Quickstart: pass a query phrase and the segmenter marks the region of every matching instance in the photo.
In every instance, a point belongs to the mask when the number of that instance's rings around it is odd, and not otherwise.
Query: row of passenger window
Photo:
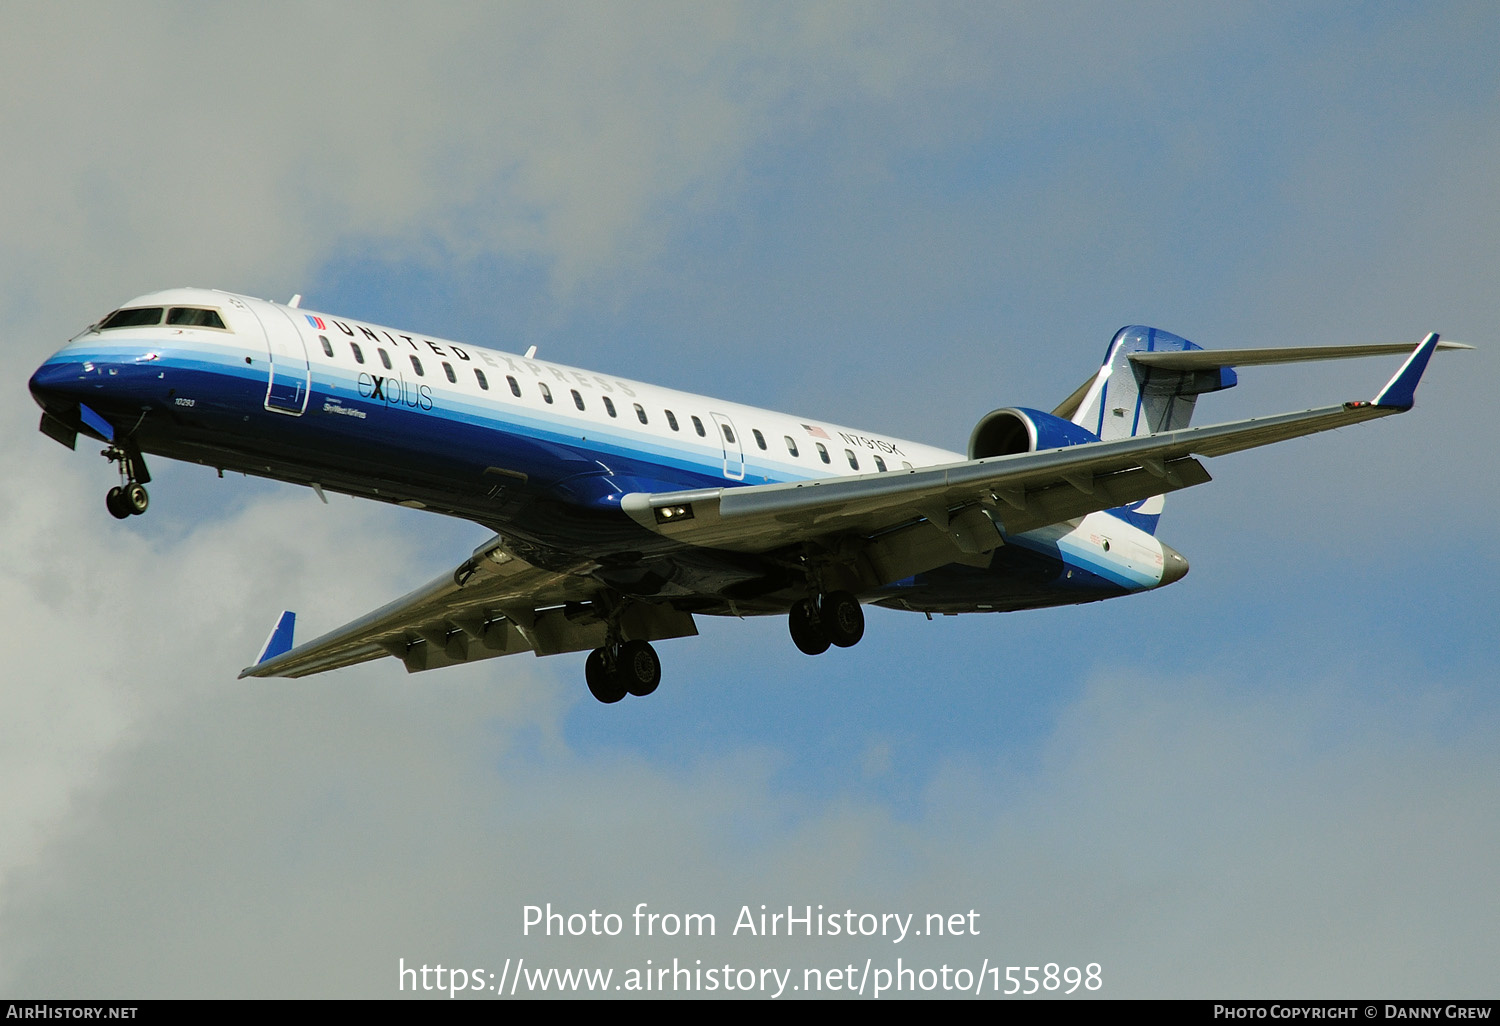
[[[553,404],[555,399],[547,382],[538,381],[539,394],[546,404]],[[479,388],[488,392],[490,385],[487,376],[481,368],[473,367],[473,372]],[[690,414],[689,418],[697,435],[706,439],[708,431],[699,416]],[[672,409],[664,409],[663,413],[670,429],[675,432],[682,430],[680,424]],[[356,363],[363,365],[366,361],[360,343],[350,340],[349,345]],[[523,398],[522,386],[514,376],[506,375],[506,381],[513,396]],[[579,389],[569,389],[575,407],[580,411],[587,411],[586,402]],[[828,449],[820,442],[814,441],[814,446],[822,463],[831,465],[832,459]],[[719,423],[726,444],[738,446],[732,427],[726,423]],[[637,420],[643,425],[649,425],[649,415],[641,403],[632,403]],[[608,417],[618,418],[618,411],[612,397],[602,396],[602,402]],[[420,377],[426,374],[418,354],[407,354],[414,373]],[[385,370],[394,370],[393,362],[384,347],[376,347],[380,361]],[[800,451],[793,436],[784,436],[784,442],[790,456],[800,458]],[[445,360],[441,364],[448,382],[457,384],[457,375],[451,363]],[[751,432],[759,449],[768,452],[768,444],[762,432],[753,428]],[[857,455],[851,449],[845,449],[844,454],[851,469],[858,471],[860,467]],[[318,335],[326,356],[334,357],[334,347],[326,336]],[[876,471],[886,472],[888,468],[881,455],[873,455]]]

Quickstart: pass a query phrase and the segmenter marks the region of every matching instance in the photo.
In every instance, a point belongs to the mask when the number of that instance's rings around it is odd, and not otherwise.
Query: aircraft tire
[[[814,605],[810,601],[804,600],[794,604],[789,612],[788,619],[789,631],[796,647],[805,654],[815,656],[827,651],[830,646],[830,640],[816,616]]]
[[[600,703],[613,704],[622,700],[627,693],[625,687],[618,683],[615,676],[609,673],[605,663],[604,649],[594,649],[587,658],[585,665],[586,682],[590,692]]]
[[[862,639],[864,631],[864,615],[858,600],[848,592],[838,591],[822,596],[820,623],[831,643],[842,648],[852,647]]]
[[[106,507],[109,513],[117,519],[127,519],[131,514],[123,488],[119,487],[113,487],[106,494]]]
[[[631,640],[621,646],[616,665],[616,677],[628,693],[637,697],[644,697],[654,692],[659,685],[661,676],[661,663],[652,646],[647,641]]]
[[[149,496],[144,486],[136,482],[132,482],[123,489],[124,499],[123,504],[131,515],[140,515],[145,513],[149,505]]]

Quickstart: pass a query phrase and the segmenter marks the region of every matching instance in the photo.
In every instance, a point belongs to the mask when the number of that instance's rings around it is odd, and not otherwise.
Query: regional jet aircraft
[[[72,448],[80,435],[103,442],[121,477],[105,498],[108,512],[121,519],[147,511],[147,453],[426,510],[475,522],[495,533],[444,576],[324,636],[296,645],[292,612],[283,613],[256,662],[240,675],[300,677],[389,655],[414,672],[529,650],[540,656],[586,650],[585,679],[595,698],[607,703],[655,691],[662,671],[652,642],[696,635],[695,615],[786,615],[795,646],[812,655],[858,643],[864,633],[863,603],[931,614],[1014,610],[1087,602],[1163,587],[1187,574],[1188,561],[1155,536],[1164,493],[1210,480],[1198,457],[1211,457],[1406,411],[1433,352],[1444,344],[1432,333],[1419,344],[1209,351],[1166,331],[1131,325],[1113,336],[1100,369],[1053,411],[1006,407],[981,416],[963,454],[825,421],[781,414],[489,349],[383,327],[220,291],[177,289],[139,297],[87,328],[34,373],[29,388],[42,409],[41,432]],[[1210,426],[1189,427],[1197,396],[1236,385],[1235,366],[1409,352],[1390,381],[1369,400]]]

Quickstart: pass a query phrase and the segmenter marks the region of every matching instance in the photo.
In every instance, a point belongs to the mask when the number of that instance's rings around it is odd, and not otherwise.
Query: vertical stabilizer
[[[1203,348],[1175,334],[1149,327],[1136,325],[1120,329],[1112,339],[1102,366],[1071,420],[1107,441],[1188,427],[1198,395],[1232,387],[1238,382],[1234,372],[1228,366],[1205,369],[1181,369],[1145,366],[1131,361],[1131,354],[1149,352],[1184,352]],[[1157,496],[1110,512],[1154,534],[1163,505],[1163,497]]]
[[[1147,352],[1184,352],[1203,348],[1179,336],[1146,326],[1127,326],[1115,334],[1099,372],[1072,419],[1106,441],[1188,427],[1198,394],[1234,387],[1238,379],[1229,367],[1189,370],[1142,366],[1129,360],[1132,354]]]

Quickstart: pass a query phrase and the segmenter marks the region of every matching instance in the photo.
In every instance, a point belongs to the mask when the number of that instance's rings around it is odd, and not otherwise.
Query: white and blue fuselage
[[[775,556],[683,546],[643,529],[619,508],[622,496],[890,473],[963,461],[965,455],[879,434],[648,385],[637,381],[217,291],[176,289],[140,297],[77,337],[39,368],[30,382],[48,434],[70,444],[82,432],[136,455],[154,454],[469,518],[494,530],[530,562],[562,572],[586,572],[622,594],[678,595],[697,612],[784,612],[801,587],[794,569]],[[1153,535],[1112,512],[1102,512],[1012,536],[991,551],[863,591],[860,600],[928,612],[996,611],[1081,602],[1157,587],[1181,577]]]

